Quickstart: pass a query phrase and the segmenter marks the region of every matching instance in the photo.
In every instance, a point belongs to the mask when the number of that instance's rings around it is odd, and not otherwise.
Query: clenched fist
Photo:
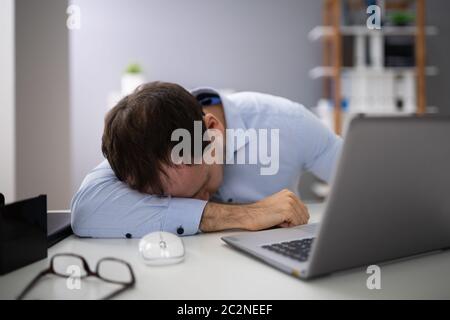
[[[256,231],[270,228],[275,226],[284,227],[292,227],[307,224],[310,217],[307,207],[303,203],[294,193],[288,190],[284,190],[248,206],[248,221],[245,222],[245,228],[252,231]]]

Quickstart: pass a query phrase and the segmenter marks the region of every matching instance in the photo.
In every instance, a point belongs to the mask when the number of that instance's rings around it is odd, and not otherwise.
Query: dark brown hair
[[[163,165],[173,166],[169,153],[178,142],[171,141],[172,132],[180,128],[188,130],[194,138],[194,121],[203,121],[203,134],[206,130],[203,120],[203,114],[201,106],[191,94],[179,85],[160,82],[154,82],[139,87],[135,92],[124,98],[108,113],[105,119],[105,126],[102,141],[102,152],[109,162],[118,179],[127,183],[130,187],[143,193],[164,194],[161,176],[166,174],[163,169]]]

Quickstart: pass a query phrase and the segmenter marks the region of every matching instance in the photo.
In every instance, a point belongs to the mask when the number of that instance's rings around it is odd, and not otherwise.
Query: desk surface
[[[148,267],[141,263],[138,256],[138,239],[122,240],[104,240],[82,239],[72,236],[49,249],[49,258],[57,253],[77,253],[85,257],[93,267],[100,258],[109,256],[124,259],[132,265],[137,279],[136,288],[119,296],[122,299],[338,299],[450,299],[450,252],[440,252],[382,265],[381,290],[370,290],[365,286],[368,276],[362,268],[338,273],[312,281],[301,281],[281,272],[229,247],[220,240],[222,236],[231,234],[236,232],[205,234],[184,238],[187,259],[181,264],[162,267]],[[48,266],[49,259],[33,264],[0,278],[0,299],[13,299],[31,280],[37,273]],[[323,205],[310,205],[311,223],[320,221]],[[70,298],[65,291],[56,294],[60,299]]]

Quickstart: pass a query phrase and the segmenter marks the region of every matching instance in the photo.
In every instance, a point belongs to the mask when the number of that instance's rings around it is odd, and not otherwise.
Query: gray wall
[[[308,70],[321,62],[320,46],[310,44],[307,39],[308,31],[321,20],[321,1],[275,0],[145,0],[72,0],[82,9],[82,29],[71,32],[72,128],[72,141],[74,189],[78,188],[82,179],[89,170],[103,159],[100,150],[101,136],[108,93],[119,89],[121,73],[129,61],[138,61],[144,66],[149,80],[162,80],[176,82],[188,87],[206,85],[221,88],[232,88],[238,90],[255,90],[285,96],[311,106],[315,103],[320,94],[320,82],[313,82],[308,77]]]
[[[41,0],[37,1],[21,0],[16,0],[16,122],[17,194],[18,198],[24,198],[41,194],[48,194],[48,205],[50,209],[68,208],[71,195],[70,157],[69,84],[69,62],[68,33],[65,25],[66,17],[65,12],[67,5],[66,1],[60,0]]]

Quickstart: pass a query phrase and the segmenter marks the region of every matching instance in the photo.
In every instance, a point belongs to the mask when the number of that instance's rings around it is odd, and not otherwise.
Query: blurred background
[[[389,1],[339,0],[127,0],[0,0],[0,192],[4,193],[8,202],[47,193],[49,209],[69,209],[71,198],[88,172],[103,160],[100,148],[104,116],[117,100],[141,82],[160,80],[178,83],[189,89],[200,86],[214,87],[225,92],[242,91],[256,91],[283,96],[301,103],[315,112],[334,130],[345,135],[345,126],[352,113],[408,114],[418,112],[450,114],[450,64],[448,60],[450,49],[450,2],[446,0]],[[304,200],[320,200],[323,192],[314,177],[306,174],[300,187]],[[376,32],[366,26],[370,4],[382,7],[381,31]]]

